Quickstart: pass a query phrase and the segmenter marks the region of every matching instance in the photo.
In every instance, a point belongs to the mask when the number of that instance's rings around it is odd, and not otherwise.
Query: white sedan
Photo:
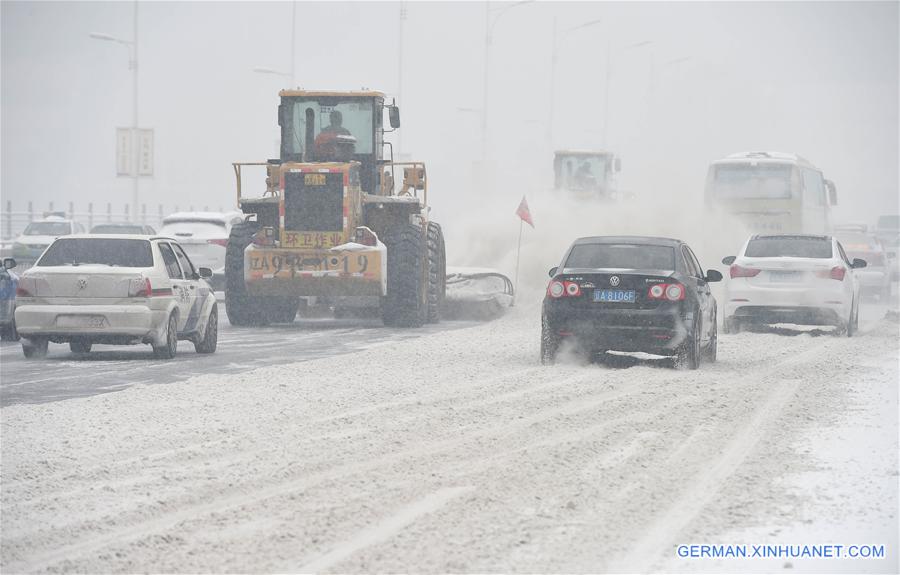
[[[36,263],[19,278],[15,318],[26,358],[46,356],[49,342],[68,343],[73,353],[88,353],[94,343],[113,344],[150,344],[158,358],[172,358],[176,352],[178,340],[193,341],[197,353],[213,353],[217,347],[218,315],[215,297],[206,280],[211,274],[208,268],[195,268],[179,244],[169,238],[141,235],[72,235],[55,240]]]
[[[831,325],[837,328],[836,332],[852,336],[858,325],[859,281],[853,270],[865,267],[866,261],[859,259],[849,260],[840,243],[831,236],[799,235],[754,235],[747,240],[738,255],[724,258],[723,263],[730,265],[729,278],[725,285],[725,312],[724,329],[726,333],[736,333],[744,325],[751,323],[775,324],[784,323],[807,325]]]

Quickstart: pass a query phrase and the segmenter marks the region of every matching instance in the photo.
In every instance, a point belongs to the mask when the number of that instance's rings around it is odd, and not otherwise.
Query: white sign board
[[[140,129],[138,132],[139,143],[138,168],[138,174],[141,176],[153,176],[153,153],[154,133],[152,129]]]
[[[137,129],[137,142],[133,136],[134,129],[129,128],[116,128],[116,167],[118,176],[129,177],[134,177],[135,151],[134,146],[137,145],[137,173],[141,176],[153,176],[154,154],[154,134],[153,129]]]
[[[131,128],[117,128],[116,133],[116,160],[117,176],[132,176],[132,166],[134,157],[133,150],[131,143]]]

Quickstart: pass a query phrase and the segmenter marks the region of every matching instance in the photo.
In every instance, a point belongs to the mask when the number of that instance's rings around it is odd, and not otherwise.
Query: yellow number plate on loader
[[[299,252],[254,250],[248,253],[250,279],[289,279],[303,277],[347,276],[370,280],[380,279],[381,269],[381,255],[379,251],[353,252]]]

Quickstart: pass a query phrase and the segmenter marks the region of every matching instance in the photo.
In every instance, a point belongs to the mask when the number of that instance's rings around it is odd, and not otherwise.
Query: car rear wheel
[[[92,347],[92,342],[81,339],[72,340],[69,344],[70,350],[72,353],[81,354],[85,354],[90,352]]]
[[[26,358],[41,358],[46,356],[48,349],[48,340],[41,338],[34,338],[30,339],[27,339],[22,342],[23,353]]]
[[[557,355],[559,350],[560,342],[559,337],[545,324],[542,325],[540,352],[541,365],[551,365],[555,364]]]
[[[709,342],[703,352],[703,360],[712,363],[717,360],[717,318],[714,314],[712,324],[712,331]]]
[[[210,354],[215,352],[217,347],[218,317],[217,306],[214,304],[210,313],[203,339],[195,342],[195,349],[197,353],[204,354]]]
[[[686,341],[683,342],[677,354],[675,363],[676,367],[692,370],[698,369],[700,365],[701,351],[699,321],[695,320],[693,324],[692,329]]]
[[[174,313],[169,316],[166,332],[166,339],[164,345],[157,347],[158,346],[153,346],[154,355],[158,358],[163,359],[171,359],[176,355],[177,349],[177,317]]]
[[[846,328],[846,337],[852,337],[858,330],[858,316],[859,312],[858,305],[851,307],[851,315]]]

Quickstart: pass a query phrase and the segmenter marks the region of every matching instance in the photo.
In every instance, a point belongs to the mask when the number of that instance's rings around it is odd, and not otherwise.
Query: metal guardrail
[[[87,205],[76,208],[75,202],[69,202],[66,210],[55,207],[54,202],[48,202],[46,210],[36,207],[33,202],[28,202],[25,210],[15,210],[12,201],[7,200],[0,210],[0,238],[4,243],[9,242],[22,233],[30,222],[44,218],[46,213],[51,212],[59,213],[82,224],[89,231],[95,224],[117,222],[133,222],[159,227],[163,219],[167,215],[182,210],[177,204],[169,210],[162,204],[157,205],[155,210],[149,210],[146,204],[142,205],[141,210],[136,219],[129,212],[129,205],[125,204],[121,212],[111,203],[101,204],[87,203]],[[193,205],[183,208],[187,211],[196,211]],[[202,211],[209,211],[209,206],[203,206]],[[216,211],[223,211],[220,206]]]

